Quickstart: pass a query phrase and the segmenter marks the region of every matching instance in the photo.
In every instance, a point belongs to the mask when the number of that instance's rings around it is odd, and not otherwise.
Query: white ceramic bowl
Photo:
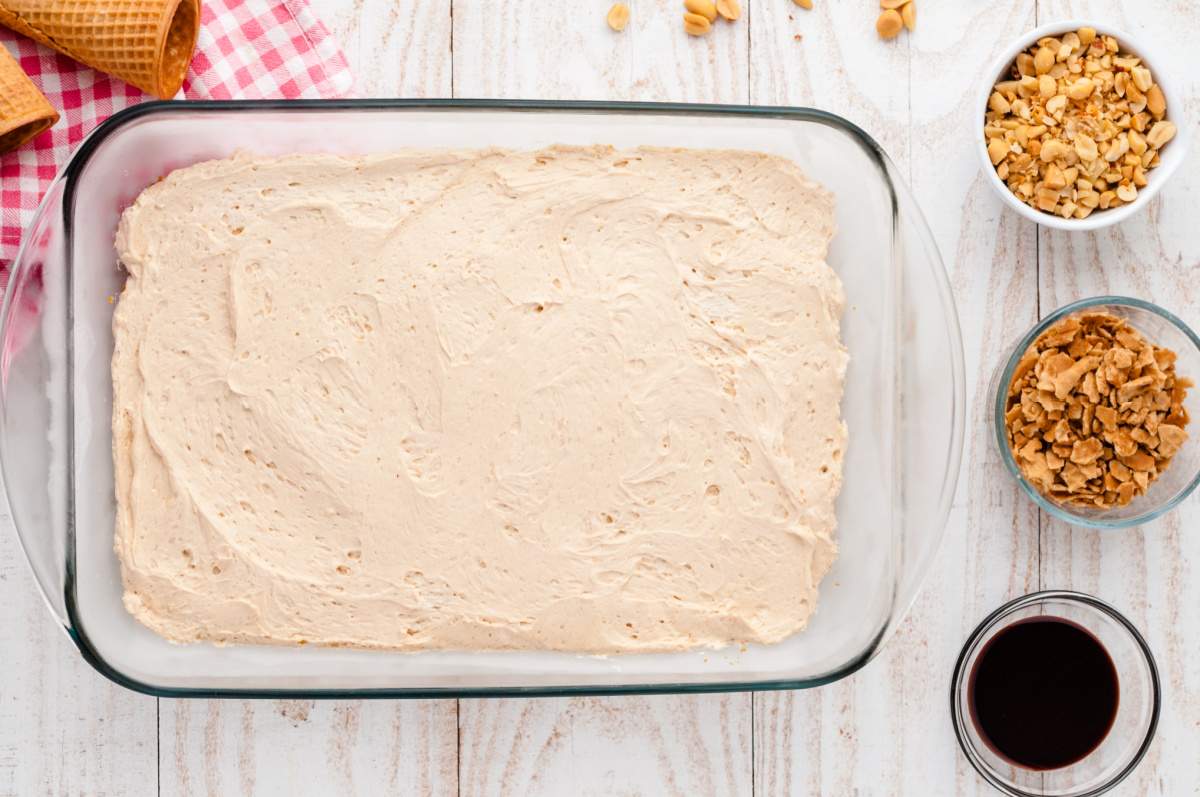
[[[1022,36],[1007,47],[986,71],[976,102],[976,149],[988,181],[1007,205],[1020,215],[1043,226],[1070,231],[1090,231],[1116,224],[1139,212],[1150,202],[1185,159],[1190,143],[1191,132],[1184,116],[1184,104],[1174,77],[1162,68],[1153,51],[1125,32],[1098,21],[1069,19],[1043,25]],[[1134,202],[1110,210],[1097,210],[1085,219],[1066,218],[1034,209],[1020,201],[999,177],[989,158],[983,128],[989,98],[996,83],[1006,76],[1017,55],[1044,37],[1061,35],[1083,27],[1093,27],[1099,34],[1113,36],[1125,51],[1140,57],[1151,71],[1167,102],[1166,118],[1176,123],[1177,135],[1162,149],[1160,165],[1147,172],[1148,185],[1140,189]]]

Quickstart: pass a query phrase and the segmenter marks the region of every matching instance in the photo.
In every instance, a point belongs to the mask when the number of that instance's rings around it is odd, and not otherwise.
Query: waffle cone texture
[[[0,154],[17,148],[54,124],[60,116],[39,89],[25,73],[16,60],[4,47],[0,45]]]
[[[200,0],[0,0],[0,23],[95,69],[123,80],[160,99],[169,99],[179,91],[196,43],[200,22]]]

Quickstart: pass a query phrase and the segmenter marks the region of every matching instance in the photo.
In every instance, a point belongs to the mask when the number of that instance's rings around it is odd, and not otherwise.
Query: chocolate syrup
[[[1015,622],[994,635],[985,645],[975,663],[969,679],[968,698],[972,720],[981,737],[994,752],[1014,764],[1034,771],[1062,768],[1083,759],[1099,746],[1113,726],[1119,703],[1119,680],[1111,658],[1096,636],[1075,623],[1058,617],[1035,617]]]

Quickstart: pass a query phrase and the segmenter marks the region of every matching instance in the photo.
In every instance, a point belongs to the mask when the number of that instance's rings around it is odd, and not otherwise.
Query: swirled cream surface
[[[129,278],[115,312],[113,437],[118,511],[115,544],[122,566],[127,609],[168,640],[325,645],[399,649],[537,649],[607,653],[776,642],[802,629],[816,606],[819,583],[835,558],[835,512],[846,433],[839,410],[847,357],[838,337],[843,289],[824,259],[834,230],[832,197],[787,160],[754,152],[556,147],[539,151],[415,151],[360,158],[314,155],[216,160],[176,171],[145,191],[122,217],[116,244]]]

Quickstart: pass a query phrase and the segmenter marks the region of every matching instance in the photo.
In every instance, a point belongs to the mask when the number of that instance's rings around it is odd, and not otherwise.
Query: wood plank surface
[[[461,701],[460,731],[461,795],[582,795],[637,794],[688,797],[695,795],[738,795],[751,793],[751,722],[747,695],[608,697]]]
[[[323,0],[316,4],[334,29],[351,65],[354,76],[353,95],[359,97],[450,97],[453,63],[450,52],[452,28],[452,0],[422,0],[412,3],[402,3],[395,0]]]
[[[590,99],[744,103],[749,99],[748,78],[750,16],[755,6],[744,2],[745,17],[733,24],[718,19],[708,37],[689,37],[682,32],[682,7],[678,0],[643,0],[629,3],[632,18],[623,34],[613,33],[604,22],[608,3],[579,0],[548,2],[544,0],[454,0],[454,96],[473,98]]]
[[[950,677],[961,644],[979,620],[1000,603],[1038,589],[1037,513],[1004,471],[993,440],[991,422],[991,379],[1004,347],[1036,320],[1036,228],[1005,209],[984,180],[976,153],[964,133],[976,123],[974,101],[983,68],[954,68],[961,52],[977,47],[971,62],[979,66],[993,60],[1007,42],[1033,26],[1034,4],[1027,1],[983,6],[960,4],[925,8],[914,41],[912,119],[914,150],[909,166],[910,181],[935,234],[950,273],[959,309],[966,355],[968,413],[963,475],[940,560],[928,582],[937,588],[924,593],[889,653],[903,663],[904,698],[901,704],[905,739],[921,739],[903,759],[903,770],[898,775],[904,794],[985,795],[991,792],[957,750],[948,710]],[[927,653],[915,668],[905,655],[917,650]],[[979,30],[990,31],[984,43],[977,40]]]
[[[841,114],[876,138],[905,173],[912,142],[909,121],[911,40],[907,36],[883,44],[874,36],[874,21],[879,9],[875,3],[819,3],[809,12],[789,2],[758,3],[751,27],[751,99],[754,104],[812,106]],[[767,795],[850,794],[872,784],[897,781],[902,770],[902,748],[893,741],[901,737],[901,714],[893,709],[904,701],[902,663],[886,652],[862,672],[820,690],[763,693],[755,696],[755,793]]]
[[[1096,595],[1114,605],[1142,630],[1158,660],[1164,696],[1160,730],[1143,763],[1116,793],[1131,795],[1200,795],[1200,533],[1200,503],[1194,496],[1176,511],[1155,522],[1133,529],[1105,533],[1076,529],[1043,515],[1041,574],[1046,587],[1074,589]],[[1039,234],[1040,310],[1043,316],[1072,301],[1097,295],[1125,295],[1151,300],[1177,315],[1195,329],[1200,328],[1200,233],[1195,220],[1195,198],[1200,192],[1200,170],[1195,149],[1148,211],[1117,227],[1087,235],[1044,230]],[[1105,0],[1084,3],[1067,0],[1039,0],[1039,22],[1078,17],[1104,19],[1153,47],[1153,66],[1183,81],[1187,107],[1180,110],[1194,132],[1198,90],[1194,79],[1192,30],[1200,23],[1200,6],[1178,2],[1134,4]]]
[[[454,701],[305,701],[163,700],[160,732],[161,794],[182,797],[197,795],[371,795],[375,794],[442,795],[457,793],[457,711]]]
[[[457,707],[455,701],[211,701],[160,700],[159,757],[161,795],[373,795],[377,794],[444,795],[457,793]],[[387,0],[322,0],[314,5],[338,37],[355,72],[355,96],[449,97],[451,89],[451,0],[429,0],[403,5]]]
[[[145,784],[153,785],[157,778],[157,741],[156,700],[130,692],[107,681],[81,659],[72,643],[51,618],[10,527],[7,502],[0,497],[0,606],[4,606],[0,632],[0,796],[116,795],[137,794]]]
[[[451,701],[157,701],[113,686],[89,669],[49,618],[11,534],[0,534],[0,599],[7,612],[0,638],[0,795],[542,794],[979,795],[991,794],[956,748],[946,707],[950,673],[961,643],[981,617],[1005,600],[1042,587],[1081,589],[1111,601],[1145,631],[1159,662],[1166,701],[1159,733],[1146,761],[1114,795],[1200,795],[1200,500],[1142,529],[1103,534],[1070,528],[1040,516],[1005,474],[989,432],[989,380],[1006,348],[1040,315],[1077,298],[1113,291],[1151,299],[1200,327],[1200,226],[1192,219],[1200,178],[1194,154],[1149,211],[1114,230],[1090,234],[1048,233],[1005,209],[983,179],[968,131],[975,122],[972,102],[985,66],[1011,39],[1040,22],[1071,16],[1110,20],[1153,44],[1160,64],[1181,79],[1192,129],[1200,88],[1191,75],[1192,34],[1200,28],[1200,6],[1183,0],[1015,0],[1007,4],[921,0],[918,31],[883,44],[872,31],[878,3],[818,0],[809,12],[786,0],[742,0],[744,17],[699,40],[683,35],[677,0],[630,0],[631,24],[620,36],[604,26],[608,0],[419,0],[310,0],[341,41],[356,75],[355,95],[621,99],[809,105],[841,113],[880,140],[913,188],[952,276],[967,356],[968,414],[964,466],[944,545],[925,589],[883,654],[858,674],[820,690],[760,694]]]
[[[461,701],[460,749],[462,794],[561,794],[567,791],[591,794],[750,794],[751,698],[750,694],[671,697]],[[585,2],[454,0],[454,92],[457,97],[499,98],[670,100],[698,102],[748,103],[748,19],[731,24],[718,21],[710,37],[688,38],[681,29],[681,7],[673,0],[631,3],[631,21],[622,35],[610,31],[604,21],[607,5]]]

